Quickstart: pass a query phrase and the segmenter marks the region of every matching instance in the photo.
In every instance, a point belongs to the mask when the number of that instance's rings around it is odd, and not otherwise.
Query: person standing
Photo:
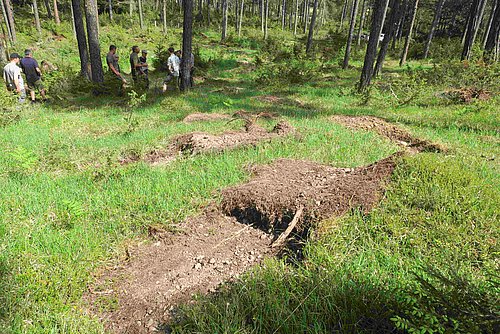
[[[24,53],[25,57],[20,60],[20,65],[26,77],[26,80],[32,103],[35,103],[36,99],[35,95],[37,90],[41,95],[43,100],[46,101],[46,92],[41,79],[42,77],[42,73],[37,62],[33,57],[31,49],[26,49]]]
[[[180,69],[180,61],[179,57],[175,54],[175,52],[174,48],[170,47],[168,50],[170,54],[170,56],[168,59],[167,64],[169,73],[164,81],[163,86],[163,92],[166,92],[167,88],[167,85],[173,80],[176,85],[178,84],[177,82],[179,77]]]
[[[142,65],[140,64],[139,57],[138,55],[140,51],[138,46],[133,46],[132,48],[132,52],[130,55],[130,59],[131,73],[134,83],[137,83],[137,75],[139,70]]]
[[[147,59],[147,54],[148,54],[147,50],[142,50],[141,52],[142,56],[140,57],[139,58],[139,62],[141,66],[139,68],[138,72],[141,77],[144,78],[145,82],[146,88],[149,88],[148,68]]]
[[[125,87],[126,82],[127,83],[121,72],[121,70],[118,62],[119,58],[117,54],[116,55],[117,47],[114,45],[110,45],[108,54],[106,56],[106,60],[108,67],[109,71],[119,80],[120,80],[122,84],[121,87],[122,91]]]
[[[12,53],[9,58],[10,62],[4,67],[3,72],[3,77],[6,83],[8,90],[19,94],[19,103],[24,103],[26,98],[26,94],[25,90],[24,83],[21,73],[21,68],[16,65],[20,62],[20,56],[16,53]]]

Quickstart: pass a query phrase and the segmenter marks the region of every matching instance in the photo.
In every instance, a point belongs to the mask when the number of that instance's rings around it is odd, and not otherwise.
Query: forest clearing
[[[3,67],[18,59],[27,85],[23,104],[17,81],[0,92],[0,333],[499,333],[500,327],[499,233],[500,229],[500,67],[499,63],[500,1],[462,0],[454,3],[441,0],[293,0],[154,1],[150,0],[46,2],[3,0],[1,56]],[[34,88],[22,61],[32,57],[40,62],[42,86]],[[181,51],[178,65],[172,65],[170,47]],[[133,72],[135,48],[145,59]],[[194,67],[183,60],[193,53]]]

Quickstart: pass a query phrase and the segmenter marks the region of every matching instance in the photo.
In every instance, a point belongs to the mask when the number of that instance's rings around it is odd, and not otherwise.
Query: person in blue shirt
[[[20,64],[21,68],[26,76],[26,80],[32,103],[36,102],[35,94],[37,90],[41,95],[43,100],[46,100],[46,92],[43,84],[41,79],[42,77],[42,73],[36,60],[33,58],[32,51],[27,48],[24,53],[25,57],[21,59]]]

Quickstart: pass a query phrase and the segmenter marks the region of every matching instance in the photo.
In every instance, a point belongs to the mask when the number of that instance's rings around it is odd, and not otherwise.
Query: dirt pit
[[[231,119],[230,115],[214,113],[209,114],[201,113],[194,113],[185,117],[183,121],[186,123],[201,122],[213,121],[222,120],[227,120]]]
[[[94,313],[98,315],[111,333],[164,333],[164,325],[173,319],[176,304],[192,301],[193,294],[204,294],[214,292],[221,283],[230,281],[261,262],[264,258],[277,255],[285,244],[278,241],[283,240],[293,247],[293,241],[296,236],[304,236],[303,232],[315,222],[328,217],[342,215],[352,208],[360,208],[365,211],[370,210],[382,196],[385,185],[393,171],[400,153],[367,166],[355,168],[336,168],[314,162],[300,160],[280,159],[269,165],[254,167],[252,180],[248,183],[223,190],[221,207],[210,206],[204,213],[177,226],[173,232],[152,227],[149,232],[152,241],[143,241],[128,248],[125,261],[103,273],[89,290],[88,299]],[[290,230],[292,238],[282,238],[286,230]]]
[[[262,231],[237,222],[235,218],[227,217],[214,210],[208,210],[205,214],[188,220],[178,227],[178,233],[154,230],[152,237],[157,240],[152,243],[138,244],[128,250],[129,260],[105,273],[91,290],[89,297],[94,307],[94,312],[98,314],[108,330],[114,333],[128,333],[132,334],[158,332],[171,317],[176,304],[190,301],[195,293],[211,293],[223,282],[227,282],[246,271],[272,253],[270,245],[272,237]],[[97,305],[107,305],[112,301],[118,301],[117,308],[102,312]]]
[[[224,213],[235,217],[244,224],[254,223],[266,232],[277,235],[287,227],[299,209],[301,213],[297,230],[301,230],[300,225],[306,229],[313,223],[329,217],[342,215],[352,208],[359,208],[367,212],[379,201],[385,185],[394,170],[398,153],[368,166],[353,168],[336,168],[314,162],[301,160],[280,159],[269,165],[255,167],[253,171],[254,178],[246,184],[229,188],[222,191],[222,198],[221,209]]]
[[[283,121],[277,124],[270,132],[255,124],[247,124],[245,131],[232,131],[226,132],[220,135],[215,135],[197,132],[179,136],[175,138],[173,144],[178,152],[194,154],[209,152],[218,152],[231,149],[242,146],[246,146],[255,145],[263,141],[269,140],[295,133],[294,127]]]
[[[475,87],[468,87],[470,88],[465,88],[449,90],[445,91],[439,95],[443,97],[459,103],[470,103],[475,100],[485,101],[490,99],[492,94],[490,92],[483,89],[473,88]]]
[[[414,153],[421,152],[440,152],[445,151],[445,148],[440,145],[424,140],[415,137],[405,130],[380,118],[369,116],[356,116],[336,115],[331,117],[331,120],[344,126],[356,130],[365,130],[374,131],[396,143],[399,146],[403,147],[409,151]]]

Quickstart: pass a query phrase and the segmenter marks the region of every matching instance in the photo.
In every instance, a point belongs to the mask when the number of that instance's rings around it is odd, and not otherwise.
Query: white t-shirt
[[[172,54],[168,59],[167,64],[169,68],[171,71],[172,75],[177,77],[179,76],[180,68],[180,59],[174,54]]]
[[[19,80],[19,84],[21,89],[24,89],[24,82],[21,73],[21,68],[17,66],[14,62],[10,62],[4,67],[3,72],[3,77],[8,86],[10,83],[15,90],[15,86],[14,79],[17,77]]]

